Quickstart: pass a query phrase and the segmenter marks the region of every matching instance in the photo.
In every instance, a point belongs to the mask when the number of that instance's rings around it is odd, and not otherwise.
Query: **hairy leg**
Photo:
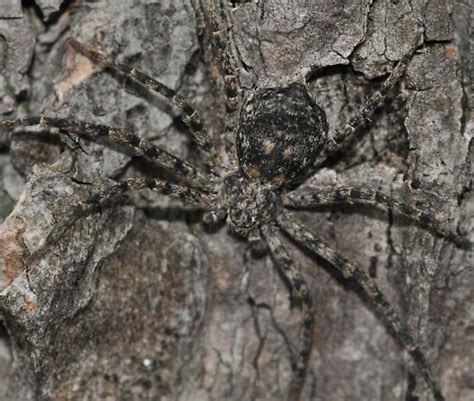
[[[298,245],[316,255],[326,260],[347,279],[353,279],[357,283],[364,293],[372,302],[379,313],[384,316],[393,331],[413,358],[420,372],[430,388],[436,401],[445,401],[432,372],[428,364],[424,353],[421,347],[402,323],[398,315],[373,280],[363,272],[359,266],[336,251],[328,244],[324,241],[314,236],[301,225],[280,216],[277,222],[279,227],[293,239]]]
[[[472,245],[469,240],[448,230],[444,224],[432,215],[412,206],[400,202],[393,198],[378,191],[365,187],[339,187],[327,187],[315,188],[314,191],[296,192],[288,196],[285,206],[292,209],[305,209],[325,205],[329,205],[337,203],[344,204],[352,204],[358,201],[364,201],[373,203],[387,207],[414,221],[422,227],[427,229],[453,242],[458,246],[466,248]]]
[[[127,66],[119,63],[110,57],[93,49],[92,47],[81,43],[71,38],[66,41],[70,46],[89,59],[98,65],[112,69],[121,72],[129,78],[156,92],[170,100],[173,104],[180,108],[184,113],[182,117],[184,122],[188,126],[194,141],[199,147],[205,159],[209,158],[213,162],[216,157],[216,151],[206,131],[203,126],[201,119],[196,111],[193,107],[184,97],[165,85],[145,74],[136,68]]]
[[[288,399],[290,401],[297,401],[301,399],[309,358],[313,342],[314,318],[313,301],[306,282],[298,267],[290,257],[285,247],[276,234],[274,227],[268,227],[262,232],[268,245],[273,259],[290,288],[292,297],[300,305],[302,312],[302,319],[301,342],[298,356],[293,368],[294,372],[290,388]]]
[[[70,217],[61,222],[50,234],[46,240],[44,247],[34,253],[32,260],[37,260],[43,257],[48,250],[55,246],[74,225],[76,221],[90,214],[98,212],[111,205],[115,197],[125,194],[129,192],[149,188],[172,198],[180,200],[184,203],[193,207],[202,208],[206,207],[210,200],[207,195],[195,189],[180,185],[169,183],[161,179],[147,178],[129,178],[116,184],[101,192],[95,194],[86,200],[80,202],[72,208]]]
[[[0,121],[0,129],[11,129],[17,127],[31,126],[38,125],[46,129],[58,128],[61,132],[73,133],[92,141],[97,142],[102,140],[106,140],[120,148],[125,148],[131,155],[144,157],[152,162],[171,171],[180,176],[187,179],[198,188],[206,188],[210,181],[209,176],[190,164],[154,145],[145,139],[135,134],[121,129],[69,119],[45,117],[29,117],[21,119]]]
[[[230,17],[225,3],[221,0],[211,0],[207,1],[203,1],[202,13],[205,24],[209,29],[207,40],[210,44],[209,49],[209,63],[214,67],[211,71],[216,82],[220,87],[225,99],[226,111],[223,139],[228,160],[222,160],[231,171],[237,167],[237,160],[235,154],[235,135],[233,134],[238,123],[238,117],[237,113],[241,99],[236,65],[232,48],[232,31],[230,25]]]
[[[408,65],[412,57],[416,51],[423,43],[423,35],[420,31],[416,36],[414,41],[410,49],[401,59],[393,70],[389,77],[385,80],[381,88],[371,96],[361,108],[346,124],[336,131],[328,144],[327,148],[318,158],[315,164],[316,166],[322,163],[332,154],[340,150],[344,142],[351,137],[356,130],[366,121],[383,102],[387,94],[399,81],[405,72]]]
[[[111,203],[115,197],[132,191],[136,191],[147,188],[156,191],[172,198],[180,200],[189,205],[201,207],[205,207],[208,202],[206,195],[192,188],[170,183],[164,180],[156,178],[129,178],[118,183],[112,186],[103,192],[97,193],[85,201],[77,205],[74,210],[74,215],[78,217],[90,214],[99,211]]]
[[[232,114],[237,110],[239,98],[236,69],[232,54],[228,49],[231,40],[230,33],[230,28],[227,27],[228,17],[225,7],[221,0],[217,0],[219,11],[214,8],[210,11],[210,16],[208,21],[212,31],[210,39],[214,57],[218,60],[222,76],[224,87],[224,93],[226,100],[226,108],[228,112]],[[223,21],[219,24],[219,18]]]

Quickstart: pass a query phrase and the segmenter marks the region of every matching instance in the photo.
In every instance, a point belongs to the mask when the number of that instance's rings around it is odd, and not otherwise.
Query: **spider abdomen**
[[[326,141],[328,128],[324,111],[315,102],[304,85],[293,83],[286,87],[280,88],[268,88],[258,89],[246,102],[243,109],[237,135],[237,154],[242,172],[251,180],[270,181],[279,186],[283,186],[293,183],[302,172],[313,163]]]

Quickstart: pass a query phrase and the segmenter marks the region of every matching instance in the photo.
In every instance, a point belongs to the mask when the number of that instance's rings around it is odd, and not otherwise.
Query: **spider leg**
[[[226,109],[228,113],[233,113],[237,110],[239,98],[236,69],[232,56],[228,51],[228,45],[230,41],[230,28],[223,28],[219,23],[216,11],[212,9],[210,19],[207,21],[211,27],[211,44],[214,56],[219,62],[224,85],[224,93],[226,100]],[[221,18],[224,22],[228,20],[225,7],[221,0],[219,0],[219,13]]]
[[[316,255],[326,260],[346,278],[355,280],[364,293],[372,302],[379,313],[383,315],[398,338],[412,357],[416,364],[420,372],[430,388],[436,401],[445,401],[426,359],[425,354],[421,347],[402,323],[398,315],[373,280],[363,272],[361,268],[333,249],[324,241],[314,236],[301,225],[280,216],[277,221],[278,226],[295,241],[298,245]]]
[[[226,153],[229,158],[227,162],[229,169],[233,169],[237,167],[237,161],[235,155],[235,137],[233,134],[235,126],[238,124],[236,113],[240,102],[240,86],[238,82],[237,67],[234,59],[233,52],[228,48],[232,46],[232,31],[229,24],[230,18],[226,9],[226,5],[221,0],[217,0],[218,6],[216,11],[216,6],[213,0],[212,7],[208,12],[204,7],[203,12],[205,21],[205,25],[210,27],[210,34],[209,38],[210,46],[211,63],[216,65],[216,69],[219,74],[215,77],[215,81],[219,83],[219,75],[222,77],[223,91],[226,103],[226,117],[224,120],[224,133],[223,137]]]
[[[274,231],[274,227],[267,227],[262,233],[268,245],[272,257],[276,265],[290,288],[292,297],[299,303],[302,313],[302,325],[300,345],[298,356],[293,368],[294,372],[290,387],[288,401],[297,401],[301,399],[309,358],[313,342],[314,317],[313,300],[309,290],[305,279],[299,270],[299,268],[290,257],[285,247]]]
[[[110,204],[113,199],[118,196],[133,191],[137,191],[146,188],[148,188],[163,194],[171,198],[180,200],[189,205],[203,207],[207,205],[208,200],[205,194],[195,189],[176,184],[169,183],[163,179],[155,178],[129,178],[112,186],[104,191],[95,194],[85,201],[78,204],[74,209],[74,215],[77,217],[84,216],[99,211]]]
[[[285,207],[293,209],[300,209],[313,208],[318,206],[329,205],[336,203],[349,204],[359,201],[364,201],[373,203],[384,206],[393,210],[412,220],[421,226],[453,242],[458,246],[468,248],[472,246],[469,240],[447,229],[443,223],[430,214],[423,211],[415,207],[402,203],[391,197],[386,195],[379,191],[364,187],[340,187],[322,187],[318,188],[314,191],[296,193],[288,195]]]
[[[91,214],[98,212],[111,205],[114,198],[129,192],[148,188],[168,196],[171,198],[180,200],[189,205],[200,208],[206,207],[209,202],[209,198],[198,190],[178,184],[172,184],[157,178],[129,178],[116,184],[105,190],[95,194],[84,201],[80,202],[72,209],[71,218],[58,226],[48,237],[46,242],[48,246],[46,246],[35,254],[35,258],[40,258],[50,247],[55,245],[65,234],[76,220]]]
[[[228,207],[228,203],[220,197],[216,196],[210,203],[202,217],[202,221],[206,226],[210,227],[214,227],[223,222],[224,222],[227,216]]]
[[[413,44],[410,49],[401,59],[395,67],[388,78],[384,82],[381,88],[371,96],[357,113],[341,128],[336,130],[327,147],[317,159],[316,165],[320,165],[326,158],[340,150],[344,141],[351,137],[354,132],[366,121],[383,102],[387,94],[399,81],[405,72],[408,65],[412,57],[416,51],[423,43],[423,35],[420,31],[416,36]]]
[[[171,171],[184,178],[189,179],[196,187],[206,188],[210,180],[208,175],[189,163],[167,152],[161,148],[154,145],[145,139],[135,134],[122,129],[116,128],[69,119],[45,117],[29,117],[20,119],[0,121],[0,128],[10,129],[18,127],[31,126],[38,125],[47,129],[56,128],[63,132],[73,133],[92,141],[97,142],[101,140],[105,140],[120,147],[124,147],[134,156],[141,156],[146,158],[152,162]]]
[[[203,126],[202,121],[197,112],[189,102],[181,95],[174,90],[145,74],[136,68],[127,66],[119,63],[110,57],[93,49],[92,47],[81,43],[71,38],[66,41],[70,46],[93,62],[101,66],[121,72],[134,81],[139,83],[167,98],[184,112],[182,119],[189,128],[191,134],[194,141],[199,147],[202,152],[205,159],[210,156],[211,160],[215,160],[216,156],[216,151],[206,131]]]

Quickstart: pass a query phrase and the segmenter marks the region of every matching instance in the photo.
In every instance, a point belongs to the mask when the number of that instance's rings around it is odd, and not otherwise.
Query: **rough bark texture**
[[[76,202],[114,179],[139,172],[125,155],[95,144],[64,138],[59,145],[28,131],[0,156],[2,176],[0,246],[0,309],[4,328],[0,329],[0,399],[11,401],[46,400],[284,400],[291,374],[290,357],[298,343],[299,309],[289,309],[288,292],[268,258],[251,258],[246,245],[233,239],[225,228],[213,233],[204,232],[192,213],[158,195],[142,193],[133,202],[74,222],[69,215]],[[232,2],[233,39],[242,64],[241,81],[245,88],[299,80],[310,71],[316,71],[308,87],[326,112],[331,132],[343,123],[380,84],[380,80],[409,47],[420,22],[425,28],[427,45],[413,58],[406,78],[346,152],[331,160],[313,181],[328,183],[366,183],[411,203],[422,205],[473,239],[474,204],[472,127],[469,95],[469,8],[462,1],[388,0],[311,1],[261,0]],[[91,65],[88,61],[62,46],[66,37],[95,42],[123,62],[130,63],[186,94],[194,103],[215,139],[223,132],[223,99],[211,77],[198,34],[208,29],[200,19],[202,9],[197,0],[103,1],[35,1],[0,0],[0,114],[4,117],[31,115],[68,116],[135,130],[181,156],[193,159],[197,156],[176,116],[177,112],[162,99]],[[472,255],[384,210],[360,205],[348,208],[336,207],[299,215],[305,224],[363,266],[376,280],[429,351],[430,360],[448,401],[474,400],[474,279]],[[330,273],[325,264],[293,251],[311,285],[316,305],[315,341],[305,391],[305,400],[429,400],[429,393],[400,346],[355,288]],[[57,240],[52,246],[44,242],[51,233]]]

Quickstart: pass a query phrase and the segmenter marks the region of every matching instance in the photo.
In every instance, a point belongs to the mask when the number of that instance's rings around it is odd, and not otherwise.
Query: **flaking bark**
[[[284,399],[291,377],[291,354],[296,352],[300,315],[297,308],[290,308],[288,292],[268,257],[253,259],[245,245],[228,234],[225,227],[216,232],[204,232],[192,211],[151,192],[135,196],[133,202],[78,220],[70,219],[74,205],[118,179],[150,170],[110,148],[67,137],[60,142],[25,131],[0,158],[2,174],[0,245],[0,309],[5,330],[0,330],[0,400],[270,400]],[[409,48],[419,23],[424,26],[426,46],[415,56],[402,83],[345,152],[330,160],[313,182],[344,185],[365,184],[394,195],[397,199],[424,207],[473,239],[474,193],[472,189],[472,125],[469,112],[465,23],[460,15],[465,4],[439,1],[262,1],[238,2],[231,14],[233,39],[241,67],[239,80],[245,89],[311,78],[308,87],[319,105],[325,109],[330,133],[343,124],[379,85],[380,81]],[[132,64],[190,97],[221,152],[224,115],[223,98],[212,81],[204,32],[210,28],[203,23],[208,1],[164,0],[96,2],[27,2],[0,0],[0,115],[11,118],[34,115],[67,116],[139,132],[188,161],[199,158],[173,108],[164,100],[98,68],[63,44],[66,37],[97,44],[122,62]],[[374,276],[386,295],[427,349],[447,400],[468,401],[474,396],[473,255],[385,210],[357,205],[300,213],[300,221]],[[291,250],[304,272],[316,303],[314,343],[305,390],[305,400],[406,400],[417,395],[424,401],[430,396],[412,363],[354,287],[328,272],[324,263]]]

